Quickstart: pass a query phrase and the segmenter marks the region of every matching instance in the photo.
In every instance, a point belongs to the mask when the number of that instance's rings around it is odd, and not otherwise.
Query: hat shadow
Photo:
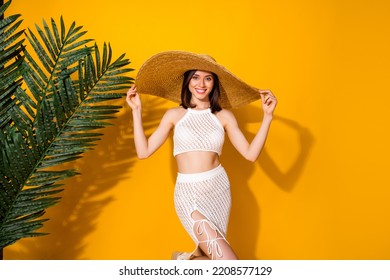
[[[232,206],[228,232],[228,240],[240,259],[244,259],[251,260],[260,258],[257,244],[261,236],[261,208],[255,195],[249,186],[249,180],[255,170],[255,163],[260,166],[262,170],[267,176],[271,180],[280,188],[284,191],[290,192],[296,184],[301,175],[314,141],[313,137],[308,129],[301,126],[296,122],[280,116],[275,116],[273,120],[287,126],[295,131],[299,137],[299,152],[287,171],[283,171],[278,167],[278,163],[273,160],[266,147],[263,149],[259,158],[254,164],[246,160],[240,155],[229,141],[225,142],[223,153],[221,161],[227,172],[231,183],[232,199]],[[261,112],[258,107],[251,105],[233,110],[242,131],[249,142],[254,138],[255,134],[248,131],[245,124],[252,123],[258,123],[260,127]],[[254,186],[251,183],[251,187],[261,187],[262,182]]]
[[[314,137],[308,128],[300,126],[298,122],[279,116],[276,116],[274,119],[279,122],[288,127],[294,130],[298,136],[299,142],[299,148],[298,155],[296,156],[294,161],[286,171],[282,171],[282,169],[278,167],[277,163],[273,160],[269,153],[267,149],[263,150],[259,161],[257,162],[262,169],[275,184],[283,190],[288,192],[292,191],[293,187],[295,186],[301,175],[304,167],[312,149],[315,142],[315,138]]]

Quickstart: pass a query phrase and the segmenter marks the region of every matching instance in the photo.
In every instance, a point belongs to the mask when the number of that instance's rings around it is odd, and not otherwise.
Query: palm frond
[[[2,128],[0,132],[1,149],[0,153],[0,248],[7,246],[22,238],[43,235],[38,231],[46,220],[42,218],[47,208],[58,203],[63,186],[57,182],[78,174],[76,170],[59,170],[58,165],[81,158],[84,152],[91,150],[102,134],[95,131],[112,124],[108,121],[120,110],[121,106],[110,105],[106,102],[123,96],[122,91],[130,86],[133,80],[125,75],[134,69],[125,67],[131,62],[122,55],[113,62],[111,46],[104,43],[102,55],[97,44],[88,47],[89,39],[83,39],[84,31],[74,23],[67,30],[61,16],[59,27],[52,18],[50,26],[43,20],[43,29],[36,25],[37,35],[29,29],[27,39],[35,52],[34,56],[20,44],[20,48],[24,51],[15,52],[14,58],[15,64],[10,64],[6,77],[0,76],[0,84],[5,80],[9,80],[9,85],[6,89],[1,88],[0,103],[5,109],[0,110],[0,124]],[[27,89],[22,89],[22,80]],[[33,57],[37,57],[37,62]]]
[[[23,50],[23,39],[21,39],[23,31],[16,32],[22,21],[19,19],[20,15],[12,15],[8,17],[4,17],[5,12],[11,4],[11,0],[0,7],[0,80],[1,78],[0,87],[0,130],[11,121],[10,117],[6,112],[16,105],[16,101],[13,94],[22,82],[21,76],[23,68],[21,67],[23,60],[21,53]]]

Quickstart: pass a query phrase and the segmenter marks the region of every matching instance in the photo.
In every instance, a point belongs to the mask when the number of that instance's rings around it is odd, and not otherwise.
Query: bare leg
[[[193,257],[192,260],[209,260],[211,259],[206,256],[201,256],[199,257]]]
[[[236,255],[231,247],[225,238],[213,224],[202,214],[196,210],[191,213],[191,217],[195,220],[193,229],[196,237],[198,239],[200,248],[208,259],[219,260],[236,260],[238,259]],[[206,259],[202,255],[201,259]],[[199,259],[201,258],[193,258],[195,259]]]

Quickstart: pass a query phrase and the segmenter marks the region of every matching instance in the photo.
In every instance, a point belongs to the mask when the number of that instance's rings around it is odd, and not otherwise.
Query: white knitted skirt
[[[218,231],[222,238],[226,240],[226,235],[230,211],[231,205],[231,196],[229,179],[223,167],[220,165],[215,168],[206,172],[186,174],[178,173],[175,189],[174,196],[175,209],[180,220],[186,230],[196,244],[196,248],[193,253],[198,251],[199,242],[194,233],[194,225],[196,221],[192,218],[191,214],[196,210],[205,217],[204,221],[208,222],[212,228]],[[208,246],[215,244],[215,240],[207,240]],[[191,258],[192,254],[187,257]],[[210,252],[213,249],[209,248]]]

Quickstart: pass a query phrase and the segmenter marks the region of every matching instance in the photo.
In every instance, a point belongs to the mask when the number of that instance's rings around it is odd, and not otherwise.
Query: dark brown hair
[[[181,106],[186,109],[189,108],[194,108],[197,106],[191,103],[192,94],[189,89],[189,84],[192,77],[195,73],[198,70],[189,70],[184,73],[183,77],[183,81],[181,95],[181,102],[180,106]],[[214,85],[212,90],[209,95],[210,107],[212,113],[218,112],[222,110],[222,108],[220,105],[220,98],[219,100],[220,95],[219,80],[217,75],[216,74],[211,72],[214,80]]]

